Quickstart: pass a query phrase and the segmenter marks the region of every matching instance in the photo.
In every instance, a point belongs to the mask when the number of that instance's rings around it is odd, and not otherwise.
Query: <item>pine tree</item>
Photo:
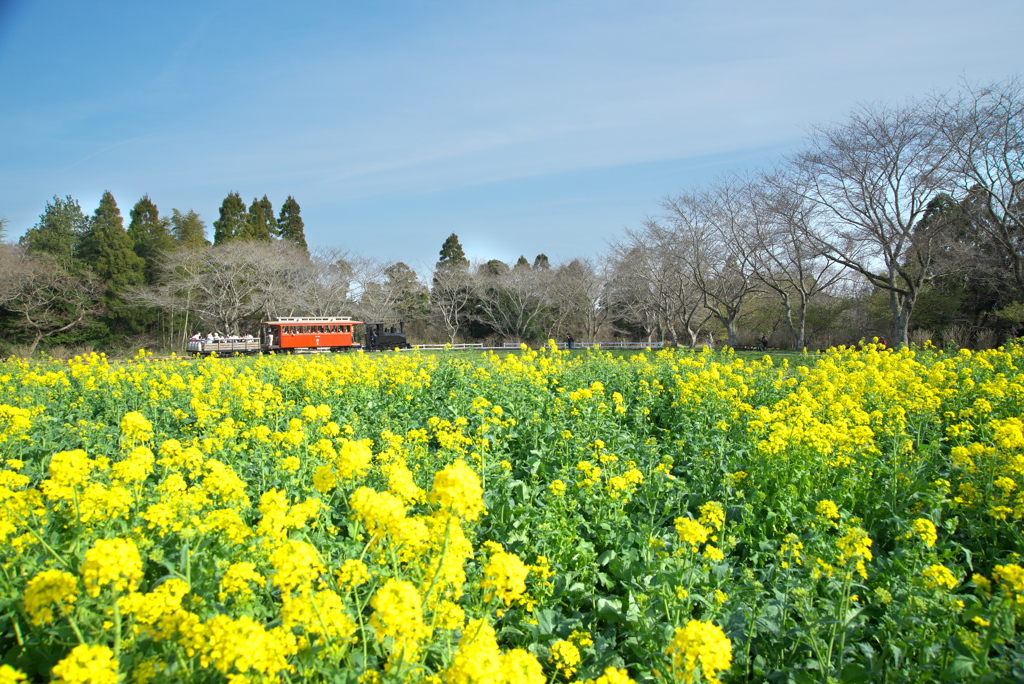
[[[173,209],[171,218],[172,234],[177,243],[180,247],[192,249],[206,246],[210,244],[206,238],[206,225],[193,209],[184,214],[177,209]]]
[[[459,268],[464,269],[469,267],[469,261],[466,257],[463,249],[456,234],[452,233],[444,242],[440,251],[440,258],[436,265],[438,269],[447,268]]]
[[[120,211],[112,194],[107,190],[103,195],[99,205],[89,223],[89,227],[82,240],[80,252],[82,258],[105,285],[109,293],[115,294],[124,292],[131,287],[143,283],[144,277],[145,261],[135,253],[132,242],[125,229]]]
[[[252,232],[246,205],[237,192],[230,192],[223,202],[220,208],[220,218],[214,222],[214,244],[219,245],[234,239],[248,239],[252,237]]]
[[[293,196],[289,196],[282,206],[277,224],[278,232],[282,241],[289,242],[308,252],[308,248],[304,234],[304,223],[300,214],[301,208]]]
[[[518,259],[514,266],[515,270],[525,269],[530,270],[530,262],[522,254]]]
[[[45,253],[54,256],[62,266],[73,270],[75,249],[85,232],[88,222],[80,207],[79,203],[69,195],[63,200],[55,195],[52,202],[47,204],[37,224],[20,239],[20,243],[31,253]]]
[[[249,208],[249,220],[252,239],[268,241],[274,238],[278,235],[278,225],[274,216],[272,204],[265,194],[261,200],[255,198]]]
[[[170,232],[170,219],[160,217],[156,206],[146,194],[135,204],[130,213],[131,218],[127,233],[133,244],[135,253],[145,261],[145,270],[146,282],[150,283],[154,281],[158,263],[177,246]]]
[[[545,254],[541,253],[536,256],[533,265],[533,269],[539,269],[548,270],[550,267],[550,263],[548,258]]]

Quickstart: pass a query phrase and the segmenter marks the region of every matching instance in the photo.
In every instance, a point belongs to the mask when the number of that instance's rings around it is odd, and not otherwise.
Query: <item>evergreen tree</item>
[[[544,254],[542,253],[537,255],[534,261],[533,266],[534,269],[539,269],[548,270],[550,267],[549,258]]]
[[[110,294],[123,293],[133,286],[141,284],[144,280],[145,261],[135,253],[132,241],[125,229],[120,211],[112,194],[107,190],[103,195],[81,243],[80,255],[104,284]]]
[[[220,245],[234,239],[249,239],[253,236],[246,207],[238,192],[230,192],[223,202],[220,208],[220,218],[214,222],[214,245]]]
[[[289,242],[308,252],[308,248],[304,234],[304,223],[300,213],[300,207],[293,196],[289,196],[281,208],[280,214],[277,224],[278,233],[282,241]]]
[[[209,242],[205,237],[206,225],[195,211],[191,210],[184,214],[177,209],[172,209],[171,228],[174,239],[180,247],[191,249],[208,246]]]
[[[497,259],[493,259],[479,266],[478,270],[478,274],[487,277],[497,277],[509,273],[511,269],[509,267],[505,262]]]
[[[120,336],[142,332],[153,317],[146,310],[128,305],[120,296],[133,287],[143,284],[145,277],[145,261],[135,253],[132,241],[125,229],[120,211],[112,194],[107,190],[103,195],[80,245],[79,251],[80,257],[92,270],[104,291],[103,299],[107,312],[90,334],[93,338],[105,335],[101,327],[106,326],[106,332]]]
[[[399,319],[408,322],[426,317],[429,312],[429,293],[427,289],[419,280],[416,273],[407,265],[403,262],[396,262],[383,270],[387,278],[386,287],[392,294],[395,312]]]
[[[63,267],[73,270],[76,247],[84,235],[88,222],[80,207],[79,203],[69,195],[63,200],[55,195],[52,202],[47,204],[37,224],[20,239],[20,243],[31,253],[44,253],[54,256]]]
[[[438,269],[447,268],[456,268],[465,269],[470,265],[462,247],[456,234],[452,233],[444,242],[440,251],[440,258],[436,265]]]
[[[265,194],[261,200],[254,198],[249,210],[249,221],[252,239],[268,241],[278,236],[278,225],[274,216],[272,204]]]
[[[154,282],[158,264],[162,258],[177,246],[170,230],[171,220],[160,216],[156,206],[146,194],[135,204],[130,213],[130,221],[127,233],[133,244],[135,253],[145,261],[145,274],[147,283]]]
[[[514,266],[515,270],[524,269],[530,270],[530,262],[524,257],[526,256],[521,255]]]

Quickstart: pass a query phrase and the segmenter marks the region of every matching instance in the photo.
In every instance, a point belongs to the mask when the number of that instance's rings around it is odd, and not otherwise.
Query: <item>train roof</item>
[[[354,320],[350,317],[278,317],[264,322],[269,325],[278,324],[325,324],[334,323],[357,324],[362,324],[361,321]]]

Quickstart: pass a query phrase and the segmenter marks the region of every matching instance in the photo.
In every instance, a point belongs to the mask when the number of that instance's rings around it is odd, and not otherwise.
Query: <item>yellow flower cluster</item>
[[[119,593],[135,590],[143,576],[143,564],[135,543],[129,539],[115,538],[107,540],[97,540],[91,549],[86,551],[81,570],[87,593],[94,597],[98,597],[103,587],[110,585],[112,590]]]
[[[111,649],[105,646],[78,645],[74,648],[69,655],[54,666],[53,671],[54,678],[52,682],[64,684],[117,684],[119,680],[118,664]]]
[[[486,591],[485,600],[489,600],[493,596],[497,596],[507,606],[520,599],[526,591],[525,579],[530,571],[518,555],[499,550],[491,555],[483,570],[484,578],[480,585]]]
[[[77,579],[69,573],[57,570],[46,570],[39,573],[29,581],[25,589],[23,598],[25,609],[33,623],[37,625],[48,624],[54,621],[54,608],[61,614],[78,599]]]
[[[956,578],[948,568],[943,565],[935,564],[923,570],[922,574],[926,586],[933,588],[945,588],[951,590],[957,586],[958,582]]]
[[[720,627],[710,622],[690,620],[685,628],[676,628],[675,635],[665,651],[671,660],[672,672],[677,681],[689,684],[698,680],[698,675],[709,682],[719,683],[718,674],[732,666],[732,644]]]

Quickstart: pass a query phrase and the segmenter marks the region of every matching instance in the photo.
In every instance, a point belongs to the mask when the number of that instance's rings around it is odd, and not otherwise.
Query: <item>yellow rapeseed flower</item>
[[[110,585],[115,592],[134,591],[143,577],[143,564],[135,543],[131,539],[116,538],[107,540],[97,540],[91,549],[87,550],[81,570],[86,589],[90,596],[97,597],[104,586]]]
[[[665,653],[670,656],[672,663],[672,671],[677,681],[689,684],[696,681],[697,674],[713,684],[719,684],[718,673],[731,667],[732,657],[731,642],[725,635],[721,628],[710,622],[690,620],[685,628],[676,628],[674,637],[667,647]]]
[[[440,505],[443,510],[450,511],[464,520],[469,521],[477,520],[484,511],[483,492],[479,477],[461,458],[435,474],[429,497],[430,503]]]
[[[102,645],[92,646],[82,644],[74,648],[71,653],[55,665],[53,669],[53,683],[70,684],[117,684],[119,679],[118,670],[118,664],[111,649]]]
[[[42,571],[29,581],[24,594],[24,605],[32,623],[36,625],[50,624],[54,619],[54,607],[62,615],[78,598],[77,579],[69,573],[52,569]]]

